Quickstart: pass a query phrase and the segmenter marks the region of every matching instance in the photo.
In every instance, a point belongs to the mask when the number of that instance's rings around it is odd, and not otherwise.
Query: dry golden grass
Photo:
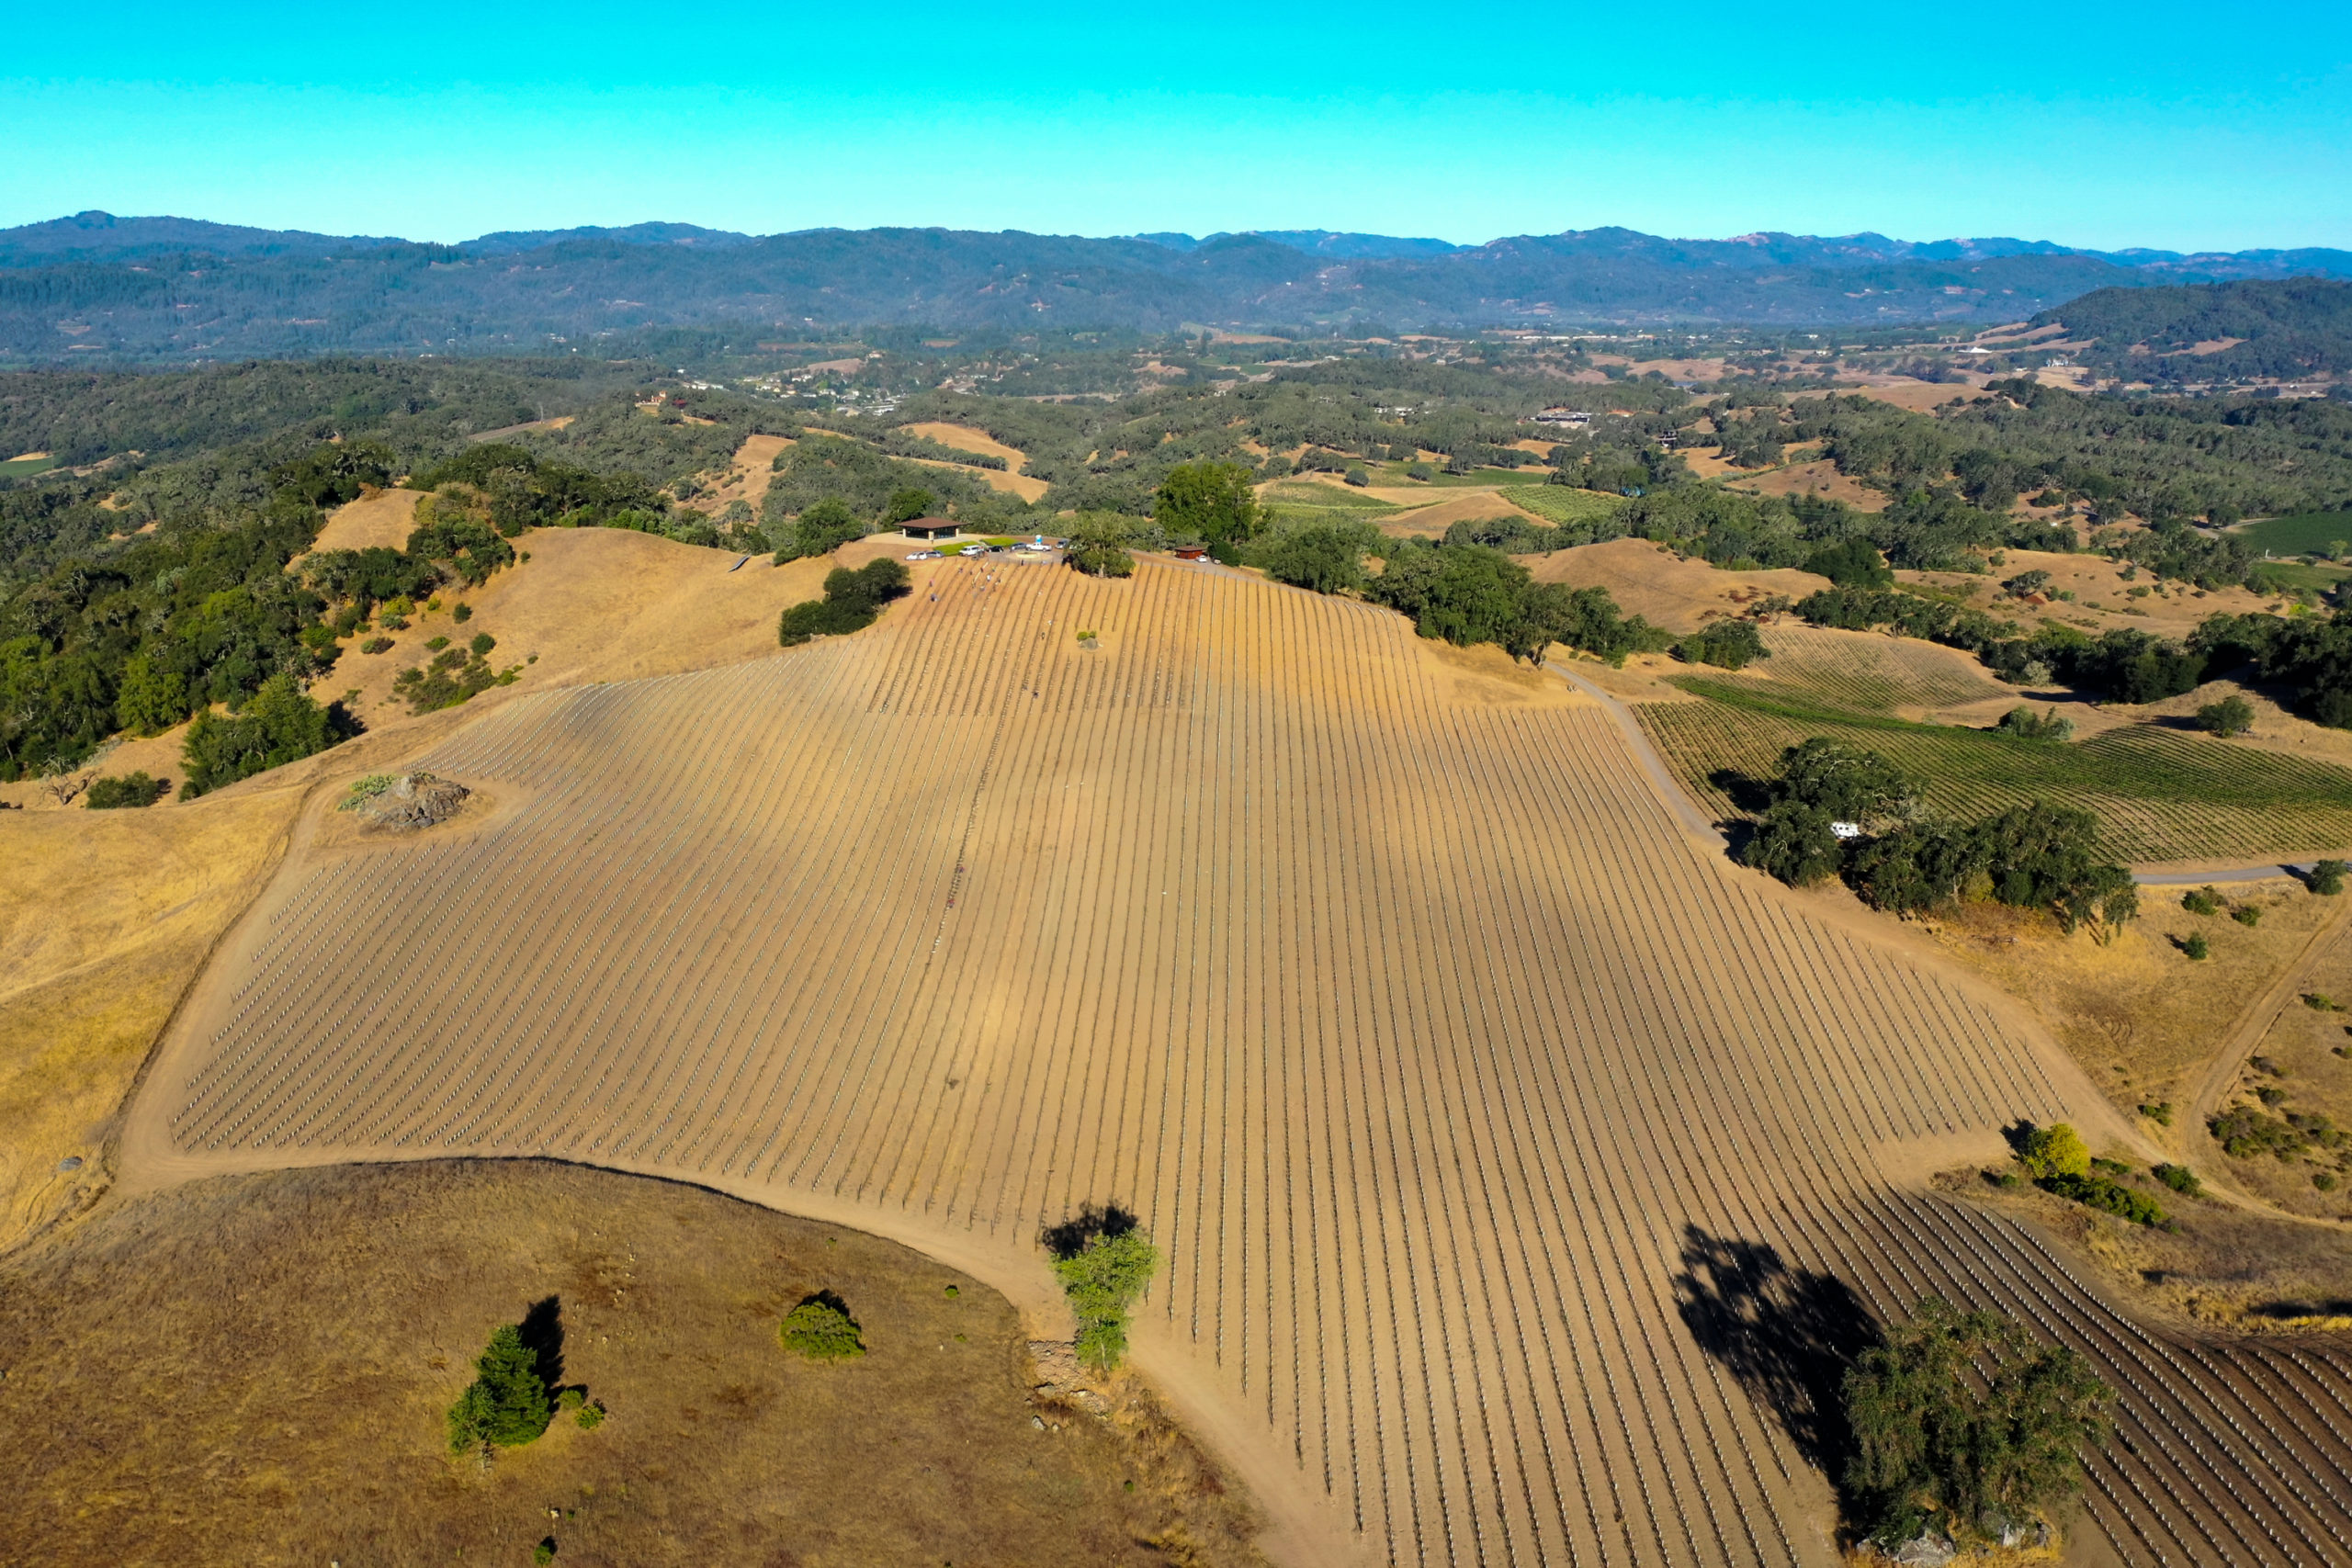
[[[414,526],[414,512],[423,491],[393,488],[374,492],[334,510],[312,545],[313,552],[373,548],[404,549]]]
[[[2267,1365],[2131,1332],[2028,1229],[1925,1191],[1924,1159],[1990,1158],[2009,1119],[2074,1120],[2101,1143],[2135,1135],[2030,1021],[1948,965],[1702,852],[1649,789],[1609,713],[1485,658],[1430,650],[1394,615],[1216,570],[1146,562],[1125,582],[1032,567],[938,571],[870,631],[719,670],[533,694],[413,733],[416,761],[517,804],[503,822],[390,847],[300,853],[233,936],[163,1050],[124,1138],[128,1186],[337,1159],[542,1154],[682,1178],[918,1245],[1045,1315],[1057,1312],[1037,1228],[1088,1200],[1129,1204],[1168,1253],[1136,1325],[1137,1364],[1256,1491],[1290,1560],[1828,1563],[1827,1489],[1795,1437],[1804,1415],[1724,1348],[1755,1279],[1833,1276],[1881,1315],[1936,1289],[2029,1319],[2092,1356],[2124,1390],[2125,1444],[2092,1465],[2094,1518],[2135,1556],[2198,1561],[2200,1541],[2291,1539],[2314,1560],[2352,1526],[2343,1430],[2279,1400]],[[2241,1431],[2177,1462],[2170,1433]]]
[[[1815,495],[1838,501],[1865,512],[1878,513],[1889,504],[1890,497],[1839,472],[1834,463],[1825,459],[1793,464],[1769,472],[1731,479],[1728,488],[1762,495]]]
[[[1859,395],[1917,412],[1929,412],[1956,400],[1965,402],[1980,400],[1989,396],[1974,385],[1964,383],[1930,383],[1902,378],[1872,378],[1862,384],[1839,388],[1839,395]]]
[[[10,1478],[10,1506],[0,1513],[0,1559],[22,1563],[523,1563],[550,1536],[566,1568],[730,1562],[854,1568],[874,1563],[1256,1564],[1250,1508],[1130,1378],[1113,1381],[1107,1417],[1032,1394],[1026,1331],[1002,1295],[903,1247],[849,1230],[786,1217],[689,1187],[531,1161],[329,1168],[203,1182],[109,1206],[66,1238],[0,1268],[0,1460]],[[610,1414],[594,1432],[562,1418],[534,1444],[503,1451],[489,1471],[444,1457],[443,1417],[492,1329],[551,1296],[558,1303],[562,1383],[584,1387]],[[819,1289],[841,1295],[862,1327],[865,1357],[820,1366],[780,1348],[780,1315]]]
[[[2321,950],[2303,982],[2261,1026],[2241,1071],[2230,1076],[2216,1103],[2220,1109],[2255,1101],[2261,1088],[2281,1097],[2275,1111],[2324,1115],[2338,1128],[2352,1128],[2352,934],[2339,933]],[[2247,1160],[2229,1160],[2210,1139],[2200,1139],[2206,1156],[2232,1183],[2291,1213],[2339,1221],[2352,1215],[2352,1168],[2347,1168],[2346,1151],[2318,1148],[2286,1162],[2268,1156]],[[2343,1313],[2352,1314],[2352,1270],[2335,1281]],[[2307,1004],[2304,994],[2336,1005],[2323,1009]],[[2332,1178],[2332,1187],[2323,1190],[2313,1179]],[[2312,904],[2342,901],[2311,898]]]
[[[1744,605],[1763,595],[1800,598],[1828,585],[1826,579],[1795,570],[1737,571],[1720,570],[1697,558],[1679,558],[1651,541],[1625,538],[1521,558],[1539,581],[1607,588],[1624,615],[1638,615],[1678,634],[1695,630],[1707,620],[1740,614]]]
[[[927,423],[907,425],[907,430],[963,452],[975,452],[984,457],[1002,457],[1006,466],[1001,468],[960,468],[956,471],[984,481],[989,489],[1034,502],[1049,489],[1045,480],[1026,473],[1030,457],[1018,446],[1009,446],[987,432],[966,424],[947,424],[933,421]]]
[[[0,1252],[84,1203],[109,1180],[107,1145],[136,1076],[164,1023],[220,935],[259,888],[283,849],[300,792],[277,789],[176,810],[59,811],[7,817],[0,833]],[[57,1168],[68,1157],[84,1162],[76,1172]]]
[[[2152,887],[2143,891],[2143,915],[2107,945],[2061,933],[2048,916],[1990,903],[1964,905],[1928,927],[1952,957],[2026,1002],[2122,1114],[2143,1103],[2171,1102],[2181,1111],[2170,1138],[2149,1123],[2140,1133],[2186,1155],[2194,1151],[2186,1113],[2202,1071],[2229,1041],[2233,1025],[2339,907],[2283,878],[2220,888],[2230,905],[2259,908],[2260,924],[2250,929],[2224,916],[2193,917],[2179,905],[2184,888]],[[2187,959],[2173,942],[2194,931],[2207,935],[2211,956],[2200,963]]]

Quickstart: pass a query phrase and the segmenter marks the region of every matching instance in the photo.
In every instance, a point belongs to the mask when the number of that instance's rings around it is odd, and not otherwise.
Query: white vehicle
[[[943,552],[936,549],[924,549],[910,553],[904,558],[910,561],[919,561],[943,558]]]
[[[991,553],[991,547],[984,543],[975,543],[965,547],[957,553],[964,557],[972,557],[984,556]]]

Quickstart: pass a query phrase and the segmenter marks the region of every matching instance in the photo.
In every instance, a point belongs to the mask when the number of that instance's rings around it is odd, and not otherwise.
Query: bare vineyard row
[[[1766,886],[1688,850],[1596,707],[1453,702],[1396,618],[1363,606],[1177,568],[1147,567],[1129,583],[965,572],[864,634],[733,670],[528,697],[492,712],[422,761],[515,804],[492,827],[299,868],[248,967],[156,1083],[178,1149],[225,1168],[335,1154],[551,1153],[858,1201],[909,1225],[1034,1258],[1038,1228],[1086,1201],[1131,1204],[1169,1253],[1147,1308],[1393,1562],[1826,1563],[1806,1381],[1770,1371],[1808,1300],[1839,1290],[1883,1316],[1930,1289],[1999,1304],[2086,1348],[2126,1392],[2125,1442],[2096,1467],[2095,1514],[2128,1562],[2340,1561],[2352,1382],[2336,1361],[2177,1346],[2123,1320],[2012,1225],[1882,1184],[1874,1152],[1892,1142],[2064,1114],[2066,1089],[1958,987],[1789,910]]]

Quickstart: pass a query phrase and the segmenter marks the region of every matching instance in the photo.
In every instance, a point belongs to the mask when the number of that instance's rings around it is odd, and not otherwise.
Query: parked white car
[[[910,553],[904,558],[910,561],[919,561],[943,558],[943,552],[936,549],[924,549]]]

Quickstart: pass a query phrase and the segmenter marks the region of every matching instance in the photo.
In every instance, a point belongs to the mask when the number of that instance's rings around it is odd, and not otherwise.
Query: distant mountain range
[[[20,362],[270,357],[335,352],[513,352],[661,327],[715,328],[746,336],[898,323],[985,334],[1100,327],[1159,332],[1196,325],[1461,329],[1508,324],[1572,327],[1746,322],[1783,327],[2020,321],[2098,288],[2352,275],[2352,251],[2308,250],[2191,254],[2150,250],[2102,253],[2006,238],[1905,243],[1870,233],[1830,238],[1764,232],[1719,241],[1671,240],[1616,228],[1499,239],[1481,245],[1317,230],[1094,238],[926,229],[818,230],[760,237],[676,223],[493,233],[454,246],[91,212],[0,231],[0,356]]]

